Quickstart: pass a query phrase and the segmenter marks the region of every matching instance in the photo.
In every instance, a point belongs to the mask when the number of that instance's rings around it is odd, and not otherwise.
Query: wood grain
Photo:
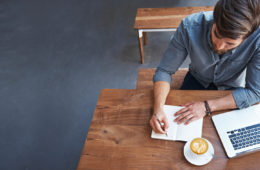
[[[197,7],[185,7],[165,8],[138,8],[135,21],[134,28],[137,29],[158,29],[173,28],[177,28],[183,18],[184,18],[191,14],[196,13],[203,11],[213,11],[214,7],[212,6],[201,6]]]
[[[138,72],[138,77],[136,87],[136,89],[153,89],[153,77],[155,73],[156,69],[154,68],[140,68]],[[181,86],[188,71],[188,69],[186,68],[180,68],[176,73],[172,75],[172,80],[171,89],[175,89],[176,90],[180,89]]]
[[[248,155],[243,157],[232,159],[228,159],[221,144],[220,140],[210,118],[205,116],[203,127],[203,136],[213,143],[215,151],[215,157],[209,164],[199,167],[190,164],[184,159],[183,152],[184,142],[167,141],[161,140],[151,139],[151,128],[149,125],[149,120],[152,113],[153,101],[153,90],[142,90],[103,89],[101,92],[86,141],[82,152],[78,166],[78,170],[93,169],[111,169],[115,170],[122,169],[172,169],[176,170],[195,169],[215,169],[219,170],[226,169],[259,169],[259,164],[257,161],[260,157],[260,152]],[[191,91],[171,90],[167,99],[166,104],[179,105],[192,101],[200,101],[212,98],[224,96],[231,93],[231,91]]]

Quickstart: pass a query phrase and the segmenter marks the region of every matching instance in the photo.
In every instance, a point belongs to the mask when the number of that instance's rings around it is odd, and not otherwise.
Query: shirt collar
[[[207,39],[208,43],[211,49],[212,49],[212,45],[211,36],[211,31],[213,23],[213,22],[212,20],[209,24],[209,28],[208,26],[209,30],[208,28]]]

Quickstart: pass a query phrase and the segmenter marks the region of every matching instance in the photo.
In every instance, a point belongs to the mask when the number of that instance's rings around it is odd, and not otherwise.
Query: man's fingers
[[[192,117],[192,118],[188,120],[183,124],[187,125],[196,120],[197,118],[196,117]]]
[[[154,119],[150,119],[150,124],[152,128],[154,131],[154,132],[159,133],[160,133],[158,129],[156,127],[154,122],[155,120]]]
[[[190,111],[186,111],[186,112],[176,118],[174,121],[177,122],[185,117],[190,114],[191,114]]]
[[[162,134],[166,133],[161,127],[159,123],[156,121],[157,122],[153,122],[155,126],[155,128],[157,131],[157,133],[162,133]]]
[[[152,127],[154,131],[154,132],[159,133],[160,133],[157,129],[155,125],[153,119],[151,122]]]
[[[187,103],[181,106],[186,107],[194,103]]]
[[[178,124],[180,124],[192,118],[193,117],[195,117],[191,114],[188,115],[184,117],[178,121]]]
[[[155,131],[155,127],[152,119],[150,119],[150,124],[153,130]]]
[[[168,127],[169,129],[169,124],[167,119],[163,119],[162,121],[164,124],[164,131],[167,131]]]
[[[180,110],[173,115],[176,116],[177,116],[189,110],[187,109],[189,108],[184,108]]]

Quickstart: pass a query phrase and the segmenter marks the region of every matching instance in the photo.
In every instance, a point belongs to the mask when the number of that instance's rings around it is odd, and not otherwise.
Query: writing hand
[[[163,111],[161,111],[154,114],[158,115],[157,116],[160,122],[164,123],[164,127],[161,127],[161,126],[156,117],[156,116],[153,115],[150,120],[150,124],[152,128],[156,133],[160,133],[163,134],[167,133],[167,130],[169,126],[168,121],[166,115]]]

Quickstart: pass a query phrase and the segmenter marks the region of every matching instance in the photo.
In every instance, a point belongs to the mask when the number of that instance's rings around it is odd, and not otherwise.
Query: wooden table
[[[178,170],[189,169],[208,169],[217,170],[228,169],[243,170],[247,169],[249,170],[260,169],[260,165],[258,161],[260,158],[260,152],[251,154],[238,158],[228,159],[210,117],[205,117],[203,124],[203,136],[213,143],[215,151],[215,157],[209,164],[199,167],[192,165],[185,160],[183,153],[184,142],[169,141],[152,139],[150,138],[152,129],[149,125],[149,120],[152,113],[153,101],[153,90],[130,90],[108,89],[102,89],[93,118],[87,138],[78,166],[78,170],[89,169],[98,169],[102,170],[113,169],[113,170],[130,169],[144,170],[149,169],[161,170],[170,169]],[[191,91],[171,90],[167,99],[166,104],[175,105],[180,105],[192,101],[200,101],[216,97],[220,97],[229,94],[231,91]]]
[[[144,38],[144,45],[146,45],[148,41],[147,40],[147,36],[146,32],[156,32],[171,31],[175,31],[178,26],[183,18],[184,18],[191,14],[196,13],[203,11],[213,11],[214,7],[212,6],[199,6],[197,7],[186,7],[164,8],[138,8],[135,20],[134,29],[136,29],[138,33],[139,41],[139,46],[141,58],[141,62],[143,65],[144,61],[143,42],[143,36]]]

